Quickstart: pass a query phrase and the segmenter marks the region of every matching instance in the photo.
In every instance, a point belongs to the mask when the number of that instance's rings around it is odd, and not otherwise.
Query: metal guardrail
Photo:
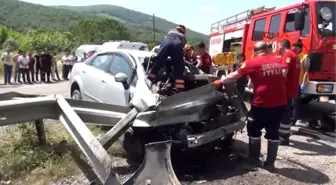
[[[100,182],[105,185],[121,185],[118,179],[117,174],[113,171],[111,158],[105,149],[109,147],[112,143],[130,127],[132,122],[140,111],[135,108],[131,110],[123,107],[99,103],[73,100],[67,99],[59,95],[55,95],[43,97],[39,97],[36,95],[26,95],[14,92],[0,95],[0,122],[0,126],[2,126],[36,120],[38,125],[43,125],[41,120],[47,118],[60,120],[61,122],[91,163]],[[128,185],[153,184],[180,185],[172,168],[170,158],[170,151],[171,141],[164,142],[152,143],[146,145],[146,155],[143,163],[133,176],[124,183]],[[95,137],[84,122],[95,122],[101,125],[113,126],[111,130],[109,131],[99,140]],[[23,114],[17,115],[18,110]],[[155,147],[157,152],[152,152]],[[39,127],[41,133],[43,128]]]

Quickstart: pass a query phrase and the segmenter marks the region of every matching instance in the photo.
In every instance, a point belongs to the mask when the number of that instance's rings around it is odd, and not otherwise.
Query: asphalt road
[[[57,82],[50,84],[42,84],[22,85],[0,85],[0,95],[1,93],[12,92],[17,92],[25,94],[33,94],[42,95],[59,94],[67,98],[70,98],[69,86],[69,82],[67,81],[63,81],[61,82]]]

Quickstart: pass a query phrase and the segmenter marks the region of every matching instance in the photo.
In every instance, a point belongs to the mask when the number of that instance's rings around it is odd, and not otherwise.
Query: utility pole
[[[156,43],[155,32],[155,15],[154,13],[152,18],[153,24],[153,42]]]

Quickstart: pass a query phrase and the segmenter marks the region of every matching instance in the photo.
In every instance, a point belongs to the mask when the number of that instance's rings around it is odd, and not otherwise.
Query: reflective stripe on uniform
[[[262,138],[258,137],[250,137],[252,136],[248,137],[253,140],[260,140]]]
[[[180,79],[176,79],[175,82],[175,83],[180,84],[184,84],[185,81]]]
[[[290,134],[290,130],[279,129],[279,133],[282,134]]]
[[[181,89],[185,88],[184,84],[175,84],[175,87],[179,89]]]
[[[269,142],[272,142],[277,143],[281,141],[279,140],[274,140],[268,139]]]
[[[175,87],[179,89],[184,89],[185,88],[184,83],[185,81],[180,79],[176,79],[175,82]]]
[[[286,129],[290,129],[291,125],[280,124],[280,128]]]

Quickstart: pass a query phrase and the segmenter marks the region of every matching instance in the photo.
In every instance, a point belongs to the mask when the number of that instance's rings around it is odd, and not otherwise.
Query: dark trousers
[[[36,67],[35,75],[36,79],[36,81],[38,81],[40,80],[38,79],[42,80],[40,79],[41,78],[42,78],[42,67],[41,66],[37,64]]]
[[[47,66],[43,66],[42,69],[41,77],[41,81],[46,82],[52,82],[50,81],[51,73],[51,65],[45,65]]]
[[[288,99],[288,101],[287,105],[284,110],[284,112],[281,119],[280,129],[279,127],[280,140],[284,141],[289,139],[290,134],[291,120],[293,113],[293,109],[292,107],[293,103],[293,99]]]
[[[63,65],[62,72],[62,78],[66,80],[68,80],[68,77],[69,73],[72,69],[72,65]]]
[[[31,83],[30,78],[29,72],[29,68],[20,68],[20,73],[22,76],[24,84],[25,83]]]
[[[184,79],[184,74],[185,66],[183,58],[183,48],[181,43],[177,41],[165,40],[161,43],[161,44],[156,56],[155,61],[156,59],[155,64],[152,69],[151,73],[156,75],[158,71],[159,70],[160,70],[167,60],[168,57],[172,58],[171,59],[171,64],[173,68],[175,77],[175,79]]]
[[[7,85],[5,84],[11,83],[12,70],[13,66],[13,65],[4,64],[4,84]]]
[[[270,108],[264,108],[260,107],[252,106],[250,112],[251,116],[253,120],[254,121],[248,122],[247,127],[248,136],[250,137],[257,138],[261,137],[262,134],[261,131],[264,127],[266,131],[265,138],[269,140],[279,140],[279,127],[282,115],[285,108],[285,106],[276,107]]]
[[[31,77],[31,82],[35,82],[35,78],[34,75],[35,77],[35,72],[34,68],[30,68],[29,71],[29,73]]]

